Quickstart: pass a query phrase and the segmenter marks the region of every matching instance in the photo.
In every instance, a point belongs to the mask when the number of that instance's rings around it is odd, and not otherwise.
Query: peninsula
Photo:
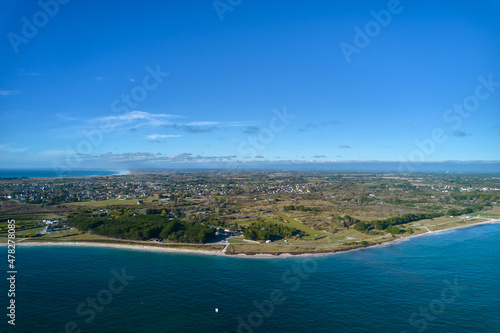
[[[16,242],[28,245],[61,245],[130,247],[159,251],[197,251],[203,253],[222,255],[289,255],[333,253],[399,241],[418,235],[486,223],[492,223],[500,219],[500,176],[489,174],[448,174],[349,173],[290,171],[181,171],[146,170],[123,175],[61,178],[11,179],[0,179],[0,241],[6,244],[8,237],[8,220],[15,220]]]

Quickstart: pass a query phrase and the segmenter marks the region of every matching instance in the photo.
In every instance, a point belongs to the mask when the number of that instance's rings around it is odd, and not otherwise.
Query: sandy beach
[[[76,246],[81,247],[96,247],[109,248],[126,249],[143,251],[154,252],[182,253],[186,253],[199,254],[209,255],[224,256],[225,254],[219,251],[210,251],[194,250],[175,248],[161,247],[157,247],[145,245],[130,245],[113,244],[94,242],[35,242],[17,242],[15,246],[30,247],[59,246],[63,246],[72,247]]]

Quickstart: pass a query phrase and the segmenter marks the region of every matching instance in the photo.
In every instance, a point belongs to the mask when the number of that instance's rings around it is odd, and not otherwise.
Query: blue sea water
[[[15,177],[19,178],[21,177],[34,178],[57,177],[84,176],[111,175],[116,175],[123,173],[118,171],[100,170],[77,169],[71,170],[47,169],[16,169],[14,170],[0,169],[0,178],[11,178]]]
[[[334,332],[500,332],[500,224],[491,224],[427,235],[396,244],[325,256],[259,259],[164,253],[119,249],[83,247],[17,247],[16,326],[11,328],[5,315],[0,327],[1,332],[64,332],[67,324],[71,332]],[[93,310],[88,304],[94,299],[100,299]],[[7,305],[5,282],[2,303]]]

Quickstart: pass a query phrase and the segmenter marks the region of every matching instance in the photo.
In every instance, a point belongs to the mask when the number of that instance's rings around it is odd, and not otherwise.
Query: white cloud
[[[233,121],[231,122],[225,122],[224,124],[230,127],[235,127],[248,126],[252,126],[253,124],[260,123],[257,121],[246,121],[242,122],[238,121]]]
[[[41,151],[37,154],[39,157],[50,158],[61,158],[68,155],[72,153],[72,152],[67,150],[53,149],[49,149],[47,150]]]
[[[8,96],[15,95],[19,93],[19,91],[14,91],[0,90],[0,96]]]
[[[225,162],[230,161],[236,158],[236,156],[208,156],[194,155],[190,153],[183,153],[176,155],[165,156],[151,153],[149,152],[134,152],[132,153],[126,153],[116,154],[110,153],[95,155],[89,157],[90,160],[100,160],[116,162],[136,162],[140,161],[159,162],[169,162],[173,163],[194,162]]]
[[[5,144],[0,144],[0,151],[9,152],[22,152],[27,150],[29,148],[13,148],[11,143],[7,143]]]
[[[57,113],[59,114],[55,114],[56,117],[63,120],[68,121],[77,121],[78,119],[79,118],[69,117],[63,114]]]
[[[164,138],[171,138],[178,137],[182,137],[182,135],[165,135],[155,134],[151,134],[153,135],[148,135],[147,137],[153,140]]]
[[[109,127],[114,128],[120,127],[130,123],[139,121],[143,121],[142,125],[148,125],[157,126],[169,124],[171,123],[165,120],[165,119],[181,117],[177,115],[165,114],[154,114],[142,111],[132,111],[130,112],[116,116],[111,116],[98,118],[91,120],[94,122],[105,122]]]
[[[23,73],[25,72],[21,73],[20,72],[19,76],[40,76],[44,74],[42,74],[37,72],[33,72]]]
[[[219,122],[201,121],[194,121],[196,122],[191,122],[184,125],[193,126],[206,126],[217,125],[221,123]]]
[[[114,129],[122,129],[144,127],[161,127],[179,130],[183,130],[189,133],[203,133],[210,132],[217,128],[217,126],[229,127],[234,126],[241,126],[244,124],[249,124],[249,122],[230,122],[208,121],[195,121],[187,122],[179,121],[178,118],[184,118],[184,116],[171,114],[159,113],[151,113],[137,110],[122,114],[106,116],[92,119],[87,122],[94,126],[101,124],[105,124],[107,128]],[[171,138],[176,136],[167,136]]]

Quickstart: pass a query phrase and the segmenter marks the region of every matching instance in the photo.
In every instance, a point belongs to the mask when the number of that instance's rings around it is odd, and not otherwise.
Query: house
[[[266,244],[267,243],[269,244],[273,242],[270,240],[266,240]]]
[[[141,200],[137,201],[137,204],[143,204],[143,202],[144,201]]]
[[[45,222],[47,227],[51,226],[51,229],[59,227],[59,222],[58,220],[46,219],[42,221]]]

